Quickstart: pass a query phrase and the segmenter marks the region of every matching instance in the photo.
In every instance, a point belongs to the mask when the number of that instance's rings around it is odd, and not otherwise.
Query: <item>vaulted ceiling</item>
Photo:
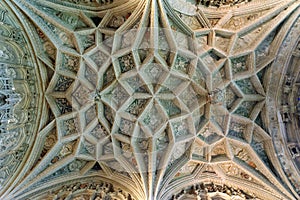
[[[0,6],[0,199],[150,199],[300,199],[300,9],[298,0],[215,0],[118,0],[2,0]]]

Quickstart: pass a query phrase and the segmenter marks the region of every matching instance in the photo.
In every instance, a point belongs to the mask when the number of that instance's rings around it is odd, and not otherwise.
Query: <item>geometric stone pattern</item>
[[[286,31],[280,28],[282,24],[288,24],[289,16],[292,12],[298,12],[296,3],[281,1],[276,4],[262,3],[258,1],[173,1],[150,0],[95,1],[7,1],[0,3],[0,22],[7,24],[2,18],[9,12],[13,16],[15,12],[28,35],[28,41],[33,47],[31,66],[35,61],[36,71],[32,70],[32,77],[38,77],[36,83],[27,76],[29,80],[14,85],[19,93],[25,87],[30,97],[25,97],[31,106],[35,96],[37,106],[28,108],[33,116],[23,123],[25,138],[31,139],[24,150],[15,143],[15,150],[27,155],[19,171],[5,183],[8,171],[1,168],[10,156],[3,157],[0,172],[0,182],[5,187],[0,187],[0,196],[5,199],[51,199],[55,198],[70,199],[201,199],[295,199],[299,198],[297,174],[293,180],[288,173],[292,168],[282,167],[284,161],[277,158],[274,135],[268,114],[274,107],[270,106],[277,97],[273,95],[271,73],[277,67],[273,63]],[[290,148],[296,161],[299,153],[296,146]],[[17,116],[22,116],[17,111],[18,102],[13,107]],[[5,61],[5,49],[0,51]],[[288,118],[288,111],[280,114]],[[292,55],[298,55],[295,48]],[[296,88],[300,80],[294,82]],[[27,68],[28,63],[21,67]],[[10,137],[20,137],[16,134]]]

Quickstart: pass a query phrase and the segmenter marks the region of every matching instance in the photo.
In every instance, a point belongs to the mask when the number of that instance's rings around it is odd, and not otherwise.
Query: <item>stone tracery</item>
[[[30,169],[22,179],[6,193],[7,197],[20,199],[32,195],[31,189],[37,190],[39,183],[54,182],[63,176],[90,173],[97,170],[105,179],[111,179],[111,174],[116,177],[123,176],[141,190],[132,192],[131,196],[151,199],[170,198],[165,192],[171,191],[171,186],[178,180],[188,181],[187,177],[193,176],[197,182],[205,182],[208,174],[219,177],[223,184],[228,184],[234,180],[246,180],[256,186],[238,198],[248,198],[249,191],[255,192],[255,187],[260,187],[267,192],[267,199],[273,194],[275,198],[296,198],[287,189],[294,190],[297,185],[296,181],[290,179],[292,185],[287,184],[282,171],[272,145],[273,134],[265,117],[269,110],[267,97],[270,92],[268,80],[276,52],[271,50],[276,44],[279,32],[279,25],[296,7],[291,3],[266,8],[258,7],[257,12],[232,15],[226,14],[228,1],[210,1],[207,8],[180,1],[183,8],[171,4],[172,1],[122,1],[124,5],[111,1],[57,1],[53,0],[44,2],[17,0],[12,7],[23,9],[28,18],[22,21],[32,36],[42,77],[45,102],[36,142],[29,162],[24,169]],[[291,118],[289,108],[283,107],[281,115],[287,123]],[[255,4],[255,0],[245,4],[240,4],[232,9],[239,10],[239,6],[249,8]],[[297,146],[290,146],[294,158],[298,157]],[[293,80],[285,82],[285,91],[290,91]],[[221,7],[213,18],[210,13],[214,6]],[[7,60],[6,49],[1,49],[0,55],[3,60]],[[79,192],[77,198],[90,198],[89,194]],[[285,7],[286,11],[279,13],[274,11]],[[11,35],[15,39],[20,37],[15,32]],[[262,198],[261,189],[255,196]],[[222,198],[229,198],[227,193]],[[235,0],[232,5],[238,4]],[[67,198],[76,198],[72,195]]]

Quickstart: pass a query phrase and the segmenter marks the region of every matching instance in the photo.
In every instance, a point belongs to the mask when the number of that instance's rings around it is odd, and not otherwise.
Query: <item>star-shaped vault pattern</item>
[[[19,179],[3,190],[3,198],[16,199],[198,199],[214,198],[229,199],[294,199],[298,197],[295,191],[298,182],[290,182],[276,157],[273,140],[266,116],[270,108],[268,103],[270,78],[277,52],[271,50],[280,42],[281,26],[292,12],[299,12],[293,1],[281,2],[277,5],[269,5],[258,1],[230,3],[214,1],[194,1],[174,0],[74,1],[8,1],[3,5],[22,10],[22,23],[26,24],[26,30],[32,35],[42,81],[43,104],[35,142]],[[228,6],[242,14],[233,14],[227,10]]]

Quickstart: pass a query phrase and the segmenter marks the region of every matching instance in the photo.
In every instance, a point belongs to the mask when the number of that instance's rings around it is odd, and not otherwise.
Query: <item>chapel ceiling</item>
[[[44,0],[4,0],[0,5],[0,77],[0,107],[1,111],[0,134],[0,199],[197,199],[299,199],[300,191],[299,103],[300,97],[300,38],[299,2],[294,0],[284,1],[248,1],[139,0]]]

